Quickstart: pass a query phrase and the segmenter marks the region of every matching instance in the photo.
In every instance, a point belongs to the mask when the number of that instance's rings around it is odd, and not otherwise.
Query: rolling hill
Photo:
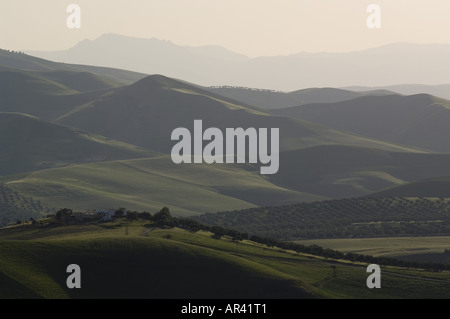
[[[22,196],[35,199],[50,207],[68,207],[80,210],[125,207],[132,210],[153,210],[169,204],[175,215],[189,215],[228,209],[232,210],[278,203],[290,203],[323,199],[324,197],[292,190],[277,186],[259,174],[259,169],[246,164],[207,165],[207,164],[191,165],[188,170],[186,165],[175,165],[168,155],[156,158],[71,165],[63,168],[50,169],[2,178],[0,180],[4,185]]]
[[[364,147],[356,147],[340,145],[324,145],[280,153],[280,167],[277,173],[269,177],[271,182],[286,188],[315,194],[331,198],[337,198],[352,197],[369,194],[386,188],[400,185],[417,180],[445,176],[450,176],[450,154],[393,152]]]
[[[115,88],[119,86],[119,84],[106,78],[101,77],[91,73],[66,71],[26,71],[7,68],[0,66],[0,112],[17,112],[29,114],[44,119],[51,121],[69,112],[74,108],[87,103],[106,94]]]
[[[89,133],[45,121],[29,115],[17,113],[0,113],[0,176],[9,175],[78,163],[148,157],[155,155],[153,152],[120,142],[111,140]]]
[[[449,154],[441,154],[390,152],[368,148],[328,145],[284,152],[280,154],[280,169],[277,174],[264,176],[260,174],[258,166],[247,164],[174,164],[169,156],[82,164],[27,173],[16,176],[6,176],[0,179],[0,183],[24,197],[38,200],[47,207],[70,207],[81,210],[97,208],[113,208],[124,207],[134,210],[147,210],[156,209],[168,204],[176,215],[193,215],[210,212],[323,200],[329,198],[338,199],[372,194],[390,187],[406,184],[419,179],[437,177],[445,175],[450,176]]]
[[[64,104],[67,113],[59,117],[58,123],[79,128],[73,129],[20,114],[2,113],[2,175],[30,172],[26,175],[6,177],[1,180],[21,196],[41,201],[45,207],[61,207],[70,206],[81,209],[97,208],[111,205],[143,210],[170,204],[182,215],[195,213],[306,201],[362,195],[387,187],[410,181],[413,175],[392,173],[370,161],[377,149],[404,152],[406,157],[421,151],[352,135],[290,118],[270,115],[255,107],[250,107],[209,92],[188,83],[157,75],[145,78],[132,85],[83,93],[60,83],[62,78],[69,85],[64,76],[72,73],[8,71],[19,78],[22,89],[31,92],[23,96],[31,98],[33,92],[46,98],[57,97],[71,101],[75,97],[86,97],[88,102],[80,106],[76,106],[80,101]],[[281,150],[309,149],[303,153],[282,153],[281,173],[268,179],[260,175],[255,166],[195,165],[178,170],[169,157],[161,157],[157,160],[145,160],[145,170],[135,161],[124,163],[111,161],[154,156],[154,151],[146,151],[132,145],[167,153],[171,150],[170,135],[174,128],[182,126],[190,128],[194,119],[202,118],[206,125],[220,127],[281,127]],[[345,148],[339,149],[338,144],[373,147],[360,159],[365,167],[348,167],[342,172],[341,165],[347,160]],[[309,172],[311,163],[318,163],[317,158],[337,159],[314,178]],[[28,104],[51,117],[61,114],[35,103]],[[93,161],[109,162],[88,166],[71,166],[59,170],[51,168]],[[315,154],[311,145],[336,145],[336,148],[324,148],[322,154]],[[424,172],[420,177],[435,177],[432,172]],[[174,198],[171,193],[175,188],[181,196]],[[177,174],[167,174],[168,167]],[[353,176],[344,181],[345,173]],[[398,167],[398,162],[386,162]],[[41,172],[30,171],[48,169]]]
[[[447,141],[450,101],[424,94],[403,96],[384,91],[359,92],[330,88],[315,88],[286,93],[265,91],[212,89],[167,77],[85,65],[73,65],[49,61],[14,52],[0,51],[0,227],[19,221],[16,225],[0,229],[0,298],[392,298],[449,297],[449,272],[433,273],[419,269],[383,267],[383,289],[366,289],[366,263],[307,254],[232,236],[213,236],[214,232],[158,228],[149,219],[132,221],[131,217],[104,223],[62,225],[57,219],[30,220],[66,207],[76,210],[126,208],[131,211],[154,212],[167,205],[175,216],[193,216],[194,220],[279,239],[450,235],[450,203],[447,192],[450,182],[450,145]],[[326,77],[329,72],[374,80],[408,51],[413,59],[430,55],[437,59],[394,77],[392,81],[417,75],[436,74],[433,80],[445,78],[448,63],[437,69],[433,66],[449,59],[436,53],[434,45],[426,55],[417,51],[419,46],[398,45],[348,54],[303,54],[287,57],[248,58],[217,47],[181,48],[172,44],[107,35],[96,41],[86,41],[68,52],[57,52],[63,59],[83,55],[83,62],[107,63],[133,51],[136,59],[120,59],[125,66],[134,64],[176,72],[197,72],[198,83],[205,79],[205,71],[218,73],[225,66],[223,76],[244,81],[246,73],[260,78],[245,84],[260,87],[269,82],[282,86],[326,80],[340,84],[340,79]],[[280,169],[275,175],[261,175],[257,164],[174,164],[168,154],[175,143],[169,138],[176,127],[192,128],[195,119],[202,119],[204,128],[280,128]],[[83,270],[83,290],[66,289],[67,264],[78,263]],[[393,55],[388,65],[367,64],[373,57]],[[287,109],[269,110],[263,109],[296,105]],[[410,65],[410,61],[399,61],[400,68]],[[348,68],[348,61],[354,62],[356,69]]]
[[[450,84],[425,85],[423,84],[402,84],[398,85],[387,86],[375,87],[369,87],[357,86],[341,88],[343,89],[358,92],[370,91],[375,90],[385,90],[405,95],[428,94],[445,99],[450,100]]]
[[[123,85],[129,85],[146,76],[145,74],[118,69],[86,65],[80,65],[54,62],[19,52],[8,51],[0,49],[0,66],[11,68],[16,70],[31,71],[59,71],[82,72],[92,73],[105,78],[108,81],[117,82]]]
[[[435,273],[418,269],[383,266],[382,289],[368,289],[366,285],[366,263],[339,260],[268,246],[249,240],[237,241],[226,235],[216,240],[209,231],[192,232],[178,228],[166,229],[152,228],[153,224],[147,221],[128,222],[125,229],[125,220],[117,220],[109,223],[59,226],[49,226],[48,222],[42,220],[42,225],[23,225],[0,230],[0,298],[89,299],[146,299],[153,311],[163,309],[160,299],[214,299],[216,304],[226,303],[236,299],[262,299],[271,304],[271,299],[291,299],[295,301],[306,298],[348,299],[399,298],[449,298],[449,272]],[[81,268],[81,289],[67,289],[66,281],[69,275],[66,271],[67,266],[76,263]],[[173,307],[165,310],[166,314],[179,315],[181,308]],[[149,303],[149,299],[154,299],[155,304]]]
[[[450,152],[450,144],[447,138],[450,134],[448,124],[450,120],[450,101],[425,94],[405,96],[396,95],[360,97],[349,101],[323,104],[312,104],[272,111],[275,113],[301,119],[336,129],[402,145],[407,145],[437,152]]]
[[[412,96],[386,95],[382,92],[356,94],[362,96],[341,102],[311,104],[273,111],[280,114],[274,115],[261,108],[236,101],[192,84],[159,75],[148,76],[130,85],[126,85],[112,77],[79,71],[58,69],[60,65],[15,53],[1,52],[0,59],[12,59],[26,69],[26,60],[37,70],[16,70],[0,65],[0,110],[26,113],[57,122],[53,123],[25,114],[0,112],[0,164],[1,184],[15,195],[12,205],[3,205],[10,213],[22,206],[31,214],[45,212],[50,208],[71,206],[76,209],[85,209],[123,206],[137,210],[155,209],[169,204],[179,216],[226,210],[231,210],[365,195],[426,178],[450,177],[449,155],[429,153],[425,149],[445,148],[445,123],[450,102],[424,94]],[[194,119],[202,119],[204,127],[217,127],[223,130],[228,127],[280,127],[280,169],[276,175],[261,176],[257,167],[250,165],[189,165],[174,165],[169,156],[152,157],[158,152],[168,154],[174,144],[170,139],[171,131],[178,127],[192,128]],[[322,98],[328,101],[355,97],[352,92],[326,88],[292,92],[306,101]],[[384,123],[381,128],[371,122]]]
[[[1,231],[2,235],[0,253],[0,282],[2,286],[0,298],[91,299],[136,299],[140,298],[151,299],[239,298],[311,298],[319,295],[305,290],[298,278],[258,260],[232,253],[235,244],[226,240],[218,241],[207,236],[179,230],[169,231],[156,231],[148,236],[139,236],[146,229],[140,224],[130,225],[130,234],[125,236],[123,226],[117,225],[111,229],[101,226],[63,227],[43,229],[44,236],[22,229]],[[66,280],[68,275],[65,271],[67,266],[76,262],[82,268],[82,289],[67,289]],[[262,248],[252,245],[243,244],[243,250],[255,251],[264,258],[264,252]],[[268,256],[284,256],[274,250]],[[10,240],[15,238],[23,240]]]
[[[370,195],[371,196],[393,196],[416,197],[431,197],[446,198],[450,196],[450,177],[435,177],[437,178],[418,179],[406,184],[394,186]]]
[[[159,75],[154,75],[145,78],[131,85],[117,89],[113,92],[74,110],[59,118],[58,123],[78,128],[104,136],[149,149],[169,154],[173,145],[170,140],[171,132],[177,127],[186,127],[192,131],[194,119],[202,119],[204,127],[217,127],[223,131],[227,128],[247,127],[264,128],[280,128],[280,150],[286,150],[297,149],[315,145],[336,144],[365,146],[383,149],[414,152],[419,150],[411,149],[334,130],[306,122],[286,117],[270,115],[258,108],[253,108],[211,93],[196,86]]]
[[[67,87],[80,93],[85,92],[107,89],[116,88],[124,85],[107,77],[88,72],[60,71],[43,71],[41,72],[33,72],[44,78],[50,80],[63,85]]]
[[[269,115],[261,108],[244,104],[208,91],[192,84],[156,75],[145,78],[129,86],[123,86],[119,80],[102,75],[78,71],[59,70],[60,64],[44,60],[39,62],[45,66],[50,65],[45,71],[25,71],[26,62],[38,63],[33,58],[23,54],[4,52],[0,56],[0,66],[4,56],[21,61],[15,70],[1,65],[0,68],[0,111],[25,113],[48,120],[75,127],[114,139],[158,151],[169,152],[171,146],[167,138],[175,127],[191,127],[194,119],[204,119],[206,125],[222,128],[229,127],[280,127],[282,131],[281,149],[286,150],[324,144],[365,145],[383,149],[414,151],[386,143],[372,140],[307,123]],[[341,95],[354,94],[348,91],[343,92],[330,88],[305,90],[294,93],[309,99],[317,99],[324,90],[328,92],[324,98],[345,98]]]

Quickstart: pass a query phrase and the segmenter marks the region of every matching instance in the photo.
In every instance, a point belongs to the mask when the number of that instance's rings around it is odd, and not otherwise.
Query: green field
[[[40,227],[25,225],[1,229],[0,234],[0,298],[207,298],[401,298],[450,298],[450,272],[433,273],[424,271],[382,266],[382,289],[370,289],[366,288],[366,265],[321,258],[264,246],[247,240],[236,242],[227,237],[213,239],[210,233],[202,231],[194,233],[179,229],[151,229],[151,225],[136,221],[129,225],[127,235],[123,220],[101,224],[61,226],[57,227]],[[66,267],[70,264],[79,264],[82,272],[82,288],[70,290],[66,286]]]
[[[397,237],[375,238],[336,239],[301,240],[296,242],[300,244],[309,245],[315,244],[325,248],[328,248],[346,253],[350,252],[379,257],[381,256],[397,258],[407,260],[427,261],[432,262],[450,262],[450,254],[444,254],[445,249],[450,250],[450,236],[437,236],[435,237]]]

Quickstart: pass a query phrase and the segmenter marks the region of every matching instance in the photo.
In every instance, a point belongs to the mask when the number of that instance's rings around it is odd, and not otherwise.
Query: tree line
[[[430,262],[410,261],[401,260],[389,257],[378,257],[350,252],[346,253],[316,245],[306,245],[295,243],[291,241],[280,241],[273,238],[255,235],[250,235],[247,233],[242,233],[236,230],[226,228],[219,226],[211,226],[205,225],[195,220],[188,218],[177,218],[170,215],[169,209],[165,207],[162,211],[158,213],[157,223],[159,227],[178,227],[192,232],[196,232],[201,230],[211,232],[213,238],[219,239],[225,236],[231,237],[233,241],[249,240],[269,247],[276,247],[281,249],[294,251],[298,253],[304,253],[327,258],[346,260],[354,262],[362,262],[372,264],[385,265],[423,269],[437,271],[450,270],[450,264]]]
[[[268,89],[253,88],[242,86],[234,86],[226,85],[222,85],[220,86],[209,86],[210,89],[236,89],[252,91],[260,92],[279,93],[286,93],[280,90]]]

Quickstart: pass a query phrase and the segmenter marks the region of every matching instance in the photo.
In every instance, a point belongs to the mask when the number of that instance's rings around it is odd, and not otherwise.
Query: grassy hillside
[[[177,127],[192,127],[194,119],[203,119],[205,127],[218,127],[223,130],[228,127],[280,128],[282,151],[326,144],[337,144],[366,146],[388,150],[413,151],[415,150],[330,129],[306,122],[267,114],[257,107],[246,105],[207,91],[194,85],[160,76],[151,76],[129,86],[123,87],[120,81],[103,75],[55,68],[43,69],[47,71],[35,71],[14,69],[15,63],[7,66],[0,66],[0,111],[25,113],[47,120],[54,121],[128,143],[168,153],[171,147],[170,134]],[[26,59],[26,55],[18,54],[17,59]],[[5,55],[15,55],[11,53],[2,53],[0,58]]]
[[[113,88],[117,86],[116,83],[89,73],[83,73],[54,71],[40,72],[24,71],[0,67],[0,112],[19,112],[28,114],[49,120],[53,120],[69,112],[76,107],[87,103],[108,93]]]
[[[58,119],[59,123],[75,127],[128,143],[154,150],[169,153],[173,145],[170,140],[171,132],[177,127],[186,127],[192,131],[194,119],[202,119],[204,128],[217,127],[223,131],[227,128],[243,127],[268,128],[280,128],[280,146],[281,150],[297,149],[315,145],[330,144],[358,145],[391,150],[410,151],[414,150],[329,129],[310,123],[284,117],[270,115],[259,110],[235,103],[225,98],[220,98],[209,92],[187,83],[178,81],[159,75],[154,75],[141,80],[130,86],[118,89],[112,93],[79,108]]]
[[[409,236],[450,236],[450,201],[446,199],[375,197],[377,198],[359,198],[335,200],[270,207],[264,207],[252,208],[240,211],[207,214],[192,217],[200,222],[209,225],[215,225],[264,236],[272,237],[281,240],[332,238],[359,238]]]
[[[108,68],[85,65],[79,65],[55,62],[16,52],[12,52],[0,49],[0,66],[4,66],[18,70],[31,71],[61,71],[84,72],[92,73],[106,78],[110,81],[117,82],[123,85],[129,85],[146,76],[145,74],[112,68]]]
[[[16,113],[0,113],[0,175],[7,175],[77,163],[148,157],[154,155],[154,153],[140,148],[115,141],[74,129],[44,121],[28,115]]]
[[[10,188],[24,196],[35,198],[52,207],[71,207],[75,209],[112,208],[124,207],[134,210],[148,210],[157,209],[168,204],[176,215],[189,215],[228,209],[232,210],[276,203],[291,203],[301,201],[319,200],[324,198],[283,188],[269,182],[260,174],[258,169],[247,165],[210,165],[206,164],[186,166],[173,164],[169,156],[148,159],[94,163],[51,169],[0,179]]]
[[[402,185],[394,186],[376,193],[372,196],[399,196],[422,197],[449,197],[450,177],[440,177],[436,178],[424,179],[415,181]]]
[[[163,156],[145,159],[118,161],[104,161],[51,169],[14,176],[5,176],[0,181],[24,197],[39,199],[45,206],[62,208],[68,206],[78,209],[125,207],[129,209],[143,210],[156,209],[166,204],[171,205],[176,215],[187,215],[264,206],[280,205],[370,194],[390,186],[404,184],[408,181],[444,174],[450,175],[448,164],[450,155],[392,152],[361,148],[338,146],[324,146],[281,153],[279,172],[272,176],[260,175],[259,165],[207,164],[174,164],[169,156]],[[25,149],[39,154],[32,144]],[[27,159],[33,159],[33,155],[21,156]],[[96,146],[94,154],[99,154]],[[16,165],[21,162],[10,161]],[[115,156],[123,153],[111,153]],[[61,157],[66,152],[59,152]]]
[[[164,239],[162,230],[149,237],[143,237],[138,234],[143,228],[132,229],[129,236],[125,236],[123,230],[109,231],[95,226],[90,232],[71,234],[71,238],[28,240],[2,240],[0,269],[2,286],[0,298],[25,298],[29,297],[52,298],[181,298],[237,298],[252,297],[257,298],[310,297],[311,295],[300,288],[294,277],[266,266],[219,249],[211,248],[213,240],[201,235],[187,237],[200,237],[207,247],[183,241],[183,232],[179,236],[177,231],[165,231],[177,239]],[[82,268],[82,288],[71,290],[66,287],[66,267],[74,262]],[[228,250],[232,247],[230,242]]]
[[[115,88],[122,86],[124,85],[112,79],[92,73],[86,72],[62,71],[48,71],[44,72],[36,72],[39,76],[53,81],[59,83],[79,92],[83,92]]]
[[[418,94],[410,96],[391,95],[383,96],[367,96],[343,102],[322,104],[310,104],[274,111],[278,114],[289,116],[329,127],[334,129],[347,131],[364,136],[402,145],[406,145],[439,152],[449,152],[450,148],[447,138],[450,132],[447,124],[450,120],[450,101],[424,94]]]
[[[0,260],[1,298],[193,298],[224,299],[237,298],[259,298],[263,299],[282,298],[292,299],[315,298],[448,298],[450,275],[446,272],[434,273],[417,270],[404,270],[393,267],[382,267],[382,289],[371,290],[366,287],[367,274],[364,264],[343,263],[276,248],[271,248],[245,240],[237,243],[230,238],[214,239],[206,232],[191,233],[180,229],[156,229],[148,232],[140,221],[130,224],[128,236],[119,222],[96,225],[79,225],[44,228],[25,226],[0,230],[0,256],[9,256]],[[82,288],[70,290],[66,286],[66,267],[74,262],[81,267]],[[437,279],[431,282],[425,277]]]
[[[365,195],[391,187],[426,178],[445,176],[450,176],[450,155],[446,154],[413,153],[403,152],[392,152],[363,147],[353,147],[341,145],[324,145],[320,146],[284,152],[280,153],[280,167],[278,173],[269,176],[271,182],[286,188],[317,194],[327,197],[334,198],[353,197],[361,195]],[[434,193],[430,190],[429,194]]]
[[[343,88],[345,89],[355,91],[357,92],[375,90],[387,90],[392,92],[396,92],[400,94],[407,95],[421,94],[423,93],[428,94],[445,99],[450,100],[450,84],[429,85],[419,84],[401,84],[397,85],[378,87],[370,87],[356,86]]]
[[[24,94],[61,95],[79,93],[79,92],[57,81],[52,80],[51,77],[46,77],[43,72],[35,72],[19,70],[6,67],[0,67],[0,77],[2,85],[2,95],[14,93],[12,90],[16,91],[20,90]],[[55,72],[47,72],[47,74],[51,74]]]
[[[0,65],[0,77],[4,85],[8,85],[8,89],[23,89],[25,93],[29,94],[31,93],[51,95],[57,95],[70,94],[107,89],[117,88],[124,85],[110,78],[87,72],[67,71],[38,71],[22,70]],[[5,87],[3,93],[7,92]],[[11,81],[6,81],[6,79]]]

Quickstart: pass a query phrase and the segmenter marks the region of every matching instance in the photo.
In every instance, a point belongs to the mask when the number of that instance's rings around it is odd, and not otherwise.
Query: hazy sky
[[[394,42],[437,43],[450,43],[450,0],[444,0],[289,0],[83,0],[0,0],[0,47],[5,49],[22,50],[53,50],[66,49],[87,38],[92,40],[104,33],[115,33],[137,37],[169,40],[176,44],[196,46],[214,44],[252,57],[268,55],[286,55],[303,51],[312,52],[324,51],[339,52],[370,48]],[[81,29],[68,29],[65,21],[69,15],[66,11],[67,6],[74,3],[81,7]],[[381,29],[369,29],[365,23],[369,15],[366,11],[368,4],[378,4],[381,8]]]

